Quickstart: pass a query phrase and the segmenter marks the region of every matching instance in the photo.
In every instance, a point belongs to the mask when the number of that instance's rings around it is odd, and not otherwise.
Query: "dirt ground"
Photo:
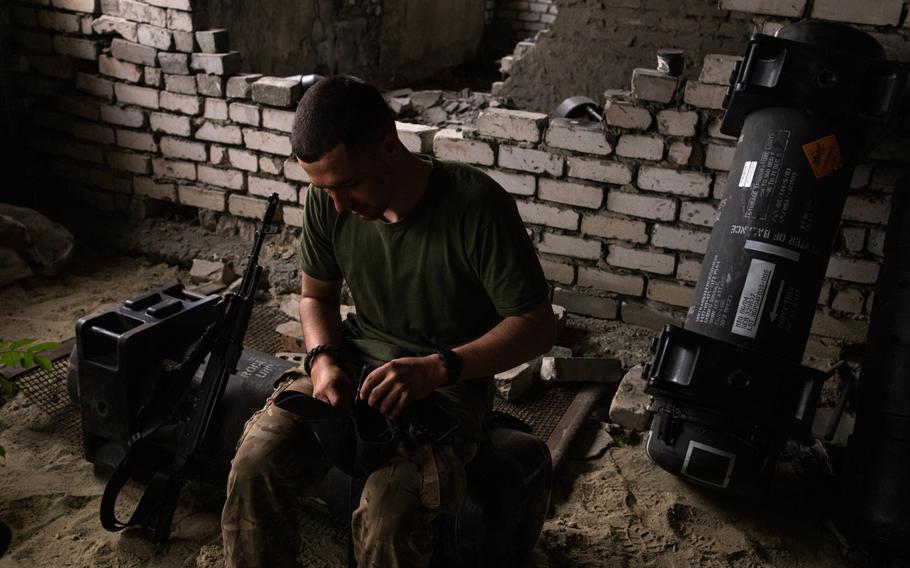
[[[792,444],[769,494],[753,499],[724,499],[694,487],[654,466],[645,455],[642,435],[613,428],[614,445],[595,460],[570,459],[557,474],[552,517],[548,519],[528,566],[626,567],[643,566],[670,567],[823,567],[868,565],[859,550],[842,539],[827,518],[832,496],[829,492],[825,448]],[[77,442],[21,394],[0,407],[0,441],[8,455],[0,460],[0,518],[14,529],[13,549],[0,560],[0,567],[188,567],[211,568],[221,565],[219,522],[221,488],[195,484],[185,488],[170,548],[157,552],[137,535],[108,533],[99,525],[98,510],[104,481],[82,457]],[[73,335],[75,319],[154,286],[186,278],[186,272],[173,266],[124,256],[109,257],[82,249],[78,260],[66,276],[36,278],[0,289],[0,337],[36,337],[61,340]],[[589,331],[571,330],[568,336],[579,353],[619,356],[626,366],[644,361],[650,331],[609,322]],[[327,533],[319,546],[306,550],[306,566],[344,566],[343,547]],[[135,499],[137,489],[131,488],[125,494]],[[324,530],[313,524],[300,530]]]

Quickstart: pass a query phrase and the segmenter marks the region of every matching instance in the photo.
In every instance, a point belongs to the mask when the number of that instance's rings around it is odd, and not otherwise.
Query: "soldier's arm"
[[[532,310],[523,314],[508,316],[488,332],[475,340],[452,350],[462,359],[461,372],[461,381],[485,377],[507,370],[532,359],[549,351],[555,342],[556,324],[551,305],[547,298]]]
[[[331,345],[339,349],[341,343],[341,332],[340,301],[341,281],[326,281],[313,278],[301,271],[301,298],[299,309],[304,342],[309,350],[320,345]],[[353,400],[353,384],[340,368],[338,363],[330,353],[322,353],[311,362],[311,377],[313,384],[313,396],[336,406],[349,410]]]

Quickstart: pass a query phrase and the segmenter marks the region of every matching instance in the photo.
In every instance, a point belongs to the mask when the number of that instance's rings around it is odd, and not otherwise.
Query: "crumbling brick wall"
[[[102,211],[141,214],[150,204],[169,202],[231,216],[258,218],[269,193],[278,192],[282,202],[279,218],[289,226],[300,226],[307,178],[290,155],[289,132],[301,85],[293,80],[237,73],[237,55],[226,50],[223,36],[206,30],[189,31],[194,16],[185,0],[104,0],[21,0],[12,5],[13,36],[18,45],[10,56],[9,81],[29,105],[30,136],[20,142],[37,155],[57,182],[45,201],[72,197]],[[398,130],[409,149],[474,164],[490,172],[514,197],[539,251],[548,278],[558,288],[555,299],[573,313],[655,327],[684,318],[730,165],[735,141],[718,132],[720,108],[730,70],[741,46],[731,53],[708,55],[695,79],[679,81],[644,71],[634,74],[630,92],[611,92],[606,100],[606,125],[576,123],[522,110],[487,110],[475,130],[458,131],[401,123]],[[907,171],[910,125],[903,117],[895,123],[895,131],[856,172],[813,328],[810,353],[834,357],[843,345],[863,341],[881,257],[890,193],[896,177]],[[877,35],[893,57],[907,61],[910,52],[900,49],[909,32],[900,8],[887,12],[888,19],[869,22],[869,11],[852,12],[844,8],[833,12]],[[795,0],[787,0],[778,11],[749,17],[755,28],[770,30],[806,11],[791,12]],[[824,15],[829,1],[815,0],[813,14]]]
[[[510,30],[513,39],[517,41],[522,39],[534,37],[536,33],[550,28],[557,16],[558,9],[556,0],[490,0],[488,4],[492,20],[503,25],[505,29]]]
[[[377,80],[383,77],[379,59],[379,38],[381,34],[381,13],[383,6],[382,0],[354,0],[347,2],[284,0],[257,0],[253,2],[238,2],[230,0],[205,0],[208,26],[226,28],[231,32],[232,48],[240,52],[243,68],[271,75],[292,75],[311,72],[328,73],[341,69]],[[194,13],[199,13],[199,0],[193,3]]]
[[[734,53],[747,41],[752,27],[747,15],[718,9],[716,0],[557,0],[558,15],[548,31],[540,35],[533,50],[523,49],[515,54],[500,94],[510,97],[519,108],[547,112],[553,110],[560,101],[570,96],[583,95],[596,99],[606,90],[626,86],[633,67],[655,67],[657,49],[668,47],[684,49],[687,63],[686,76],[697,75],[702,60],[707,53]]]

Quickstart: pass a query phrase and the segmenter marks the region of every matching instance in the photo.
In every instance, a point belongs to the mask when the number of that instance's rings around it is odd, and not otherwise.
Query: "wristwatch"
[[[455,352],[450,349],[437,349],[436,353],[440,358],[447,373],[447,379],[440,387],[447,387],[453,385],[458,382],[461,372],[462,360]]]

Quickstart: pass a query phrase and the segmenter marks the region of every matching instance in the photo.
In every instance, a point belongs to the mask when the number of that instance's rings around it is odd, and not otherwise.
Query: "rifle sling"
[[[154,539],[156,543],[164,542],[169,536],[171,521],[182,481],[182,463],[175,463],[155,472],[130,518],[125,523],[116,518],[115,508],[118,496],[131,477],[134,469],[134,456],[129,452],[118,465],[105,487],[101,502],[100,515],[102,526],[109,531],[116,532],[131,526],[140,526],[154,530]]]
[[[222,317],[209,325],[202,337],[191,345],[185,361],[173,375],[177,377],[181,389],[160,389],[172,392],[176,390],[182,394],[176,398],[160,394],[150,406],[157,418],[152,423],[131,436],[124,458],[120,461],[106,485],[101,501],[100,516],[102,526],[108,531],[117,532],[127,527],[139,525],[149,528],[157,515],[157,524],[154,528],[156,542],[167,540],[180,483],[177,479],[186,463],[184,459],[176,459],[165,468],[157,468],[129,520],[124,523],[116,518],[115,508],[118,496],[132,476],[137,455],[141,455],[148,440],[166,424],[171,423],[175,413],[189,394],[193,377],[205,356],[209,352],[221,326]],[[171,412],[164,411],[170,405]]]

